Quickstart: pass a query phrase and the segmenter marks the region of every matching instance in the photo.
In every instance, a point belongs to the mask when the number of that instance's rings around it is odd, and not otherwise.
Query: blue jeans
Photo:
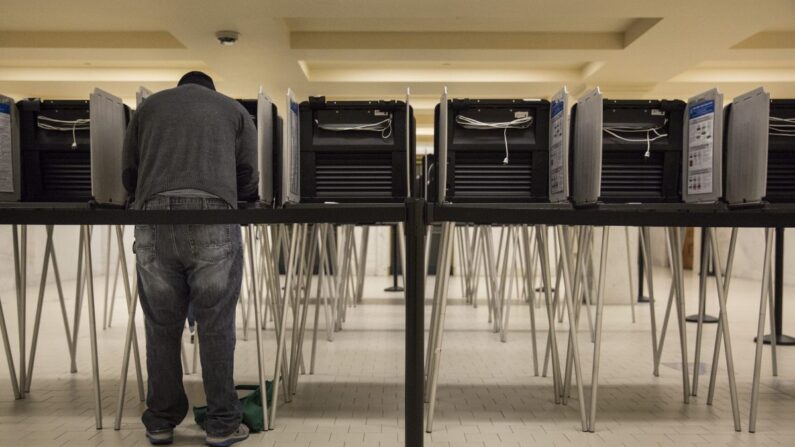
[[[148,380],[147,407],[142,419],[148,431],[158,431],[174,428],[184,419],[188,411],[188,400],[183,387],[183,373],[180,353],[182,336],[189,305],[195,314],[199,338],[203,381],[208,407],[207,434],[224,437],[236,430],[241,421],[241,406],[234,388],[235,310],[240,291],[243,265],[240,225],[136,225],[134,251],[136,255],[139,295],[145,319]],[[150,210],[229,209],[227,203],[219,199],[157,196],[146,203],[143,209]]]

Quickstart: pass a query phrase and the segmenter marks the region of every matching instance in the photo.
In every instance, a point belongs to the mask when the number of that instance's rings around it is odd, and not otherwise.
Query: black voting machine
[[[61,201],[86,202],[91,199],[90,118],[88,100],[51,100],[29,99],[18,102],[20,122],[23,186],[22,199],[26,201],[57,202]]]
[[[684,113],[686,103],[678,100],[613,100],[605,99],[603,103],[601,193],[598,200],[607,203],[626,203],[630,202],[653,203],[681,203],[681,189]],[[576,181],[572,168],[578,155],[576,145],[570,144],[570,181]],[[570,141],[575,142],[575,125],[577,118],[577,103],[572,107]]]
[[[446,201],[462,203],[525,202],[548,202],[549,112],[550,103],[544,100],[499,99],[451,99],[444,105],[440,104],[435,108],[434,156],[437,161],[440,156],[440,107],[447,106],[447,179],[439,179],[438,168],[429,172],[430,181],[428,187],[429,201],[437,201],[439,180],[446,183]]]
[[[414,196],[413,186],[415,174],[415,122],[412,109],[402,101],[326,101],[324,97],[311,97],[300,105],[300,124],[301,202],[308,203],[337,202],[403,202],[408,196]],[[408,134],[406,119],[410,120]]]

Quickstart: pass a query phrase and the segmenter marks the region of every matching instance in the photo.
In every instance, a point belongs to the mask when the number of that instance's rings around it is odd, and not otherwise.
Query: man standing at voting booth
[[[140,299],[145,318],[148,380],[147,408],[142,418],[150,444],[157,445],[173,443],[174,429],[188,414],[188,401],[182,382],[183,373],[180,356],[181,339],[189,307],[195,316],[200,341],[203,382],[208,405],[206,443],[212,446],[228,446],[248,438],[248,428],[241,423],[241,410],[233,379],[235,337],[235,309],[241,286],[243,264],[241,230],[239,225],[135,225],[135,248]],[[125,138],[122,173],[124,185],[131,197],[131,208],[143,210],[234,209],[238,202],[256,201],[258,186],[256,130],[247,111],[234,100],[215,91],[213,80],[202,72],[190,72],[183,76],[176,87],[151,95],[140,106],[130,122]]]

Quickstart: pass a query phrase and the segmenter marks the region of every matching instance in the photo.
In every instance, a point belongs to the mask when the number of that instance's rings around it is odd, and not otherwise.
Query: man
[[[180,355],[181,339],[189,306],[197,321],[204,388],[208,405],[206,443],[211,446],[225,447],[248,438],[248,428],[241,424],[241,407],[234,388],[235,307],[240,290],[243,264],[240,225],[136,225],[134,251],[136,255],[140,300],[145,315],[148,381],[147,408],[142,418],[150,444],[157,445],[172,444],[174,429],[188,413],[188,401],[183,387]],[[132,208],[147,210],[234,209],[239,201],[255,201],[258,187],[256,131],[248,113],[239,103],[215,91],[213,80],[202,72],[190,72],[183,76],[177,87],[157,93],[146,99],[132,118],[125,137],[122,178],[125,188],[134,199]]]

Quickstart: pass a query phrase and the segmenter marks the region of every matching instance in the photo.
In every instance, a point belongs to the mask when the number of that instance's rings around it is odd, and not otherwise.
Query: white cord
[[[76,130],[90,130],[90,119],[62,120],[57,119],[40,115],[37,118],[37,126],[42,129],[53,131],[71,132],[73,139],[71,146],[72,150],[77,149],[76,134]]]
[[[320,124],[318,120],[315,120],[316,125],[321,129],[338,132],[349,131],[362,131],[381,132],[381,137],[384,139],[388,139],[392,133],[392,118],[390,117],[376,123],[358,124]]]
[[[461,115],[456,115],[456,123],[467,129],[484,130],[503,129],[505,149],[505,157],[502,164],[509,164],[509,154],[507,138],[507,129],[527,129],[532,125],[533,117],[529,116],[524,117],[505,122],[483,122]]]
[[[771,116],[769,118],[769,135],[774,136],[795,137],[795,118],[782,118]]]
[[[604,126],[603,131],[616,138],[626,142],[639,143],[646,142],[647,148],[644,157],[649,158],[651,155],[651,144],[652,142],[668,136],[668,133],[662,134],[657,131],[663,129],[667,123],[667,118],[661,126],[650,128],[644,128],[628,126]],[[646,139],[636,139],[623,137],[616,132],[629,133],[646,133]],[[651,136],[652,131],[656,135],[652,138]]]

